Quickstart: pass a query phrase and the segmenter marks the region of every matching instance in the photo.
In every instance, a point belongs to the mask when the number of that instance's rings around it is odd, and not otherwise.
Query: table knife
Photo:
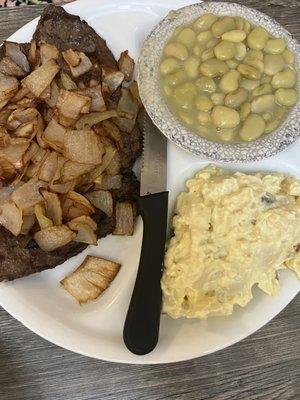
[[[143,220],[143,238],[140,258],[137,276],[124,326],[123,337],[125,344],[129,350],[135,354],[142,355],[149,353],[155,348],[158,341],[162,298],[162,294],[160,282],[161,278],[165,248],[168,207],[168,194],[166,190],[167,180],[167,139],[152,122],[145,112],[144,125],[144,142],[142,160],[140,194],[138,204],[140,214]]]

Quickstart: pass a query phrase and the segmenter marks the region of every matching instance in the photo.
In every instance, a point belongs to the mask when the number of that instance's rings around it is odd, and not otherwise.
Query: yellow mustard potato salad
[[[300,277],[300,180],[277,173],[266,173],[246,174],[238,172],[234,173],[219,169],[215,166],[211,165],[198,172],[195,177],[186,183],[187,191],[179,195],[173,220],[174,234],[169,243],[165,258],[165,266],[162,281],[164,311],[172,317],[206,318],[210,316],[220,316],[232,314],[235,304],[244,307],[252,298],[252,287],[256,285],[267,294],[274,295],[278,292],[280,284],[278,270],[288,267]]]
[[[295,56],[286,46],[285,39],[275,38],[262,27],[254,27],[242,17],[217,16],[213,14],[204,14],[189,25],[176,28],[163,50],[163,56],[159,65],[162,89],[170,108],[182,122],[200,135],[211,140],[226,142],[252,141],[277,129],[285,119],[290,108],[297,103]]]

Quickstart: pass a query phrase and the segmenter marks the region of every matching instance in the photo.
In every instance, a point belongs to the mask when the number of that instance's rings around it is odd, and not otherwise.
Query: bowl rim
[[[274,19],[259,11],[249,7],[235,3],[219,2],[203,2],[186,6],[170,12],[157,24],[144,41],[137,65],[137,80],[141,99],[150,117],[154,123],[169,140],[185,150],[201,157],[212,161],[233,162],[253,162],[268,158],[282,151],[299,138],[300,134],[300,101],[292,108],[284,122],[273,132],[251,142],[230,144],[217,142],[206,139],[198,135],[177,119],[169,108],[161,90],[158,67],[164,45],[176,27],[188,24],[204,13],[211,12],[218,15],[241,16],[247,19],[251,24],[265,27],[271,33],[284,38],[287,43],[287,47],[295,53],[295,68],[297,72],[297,91],[300,92],[299,72],[300,58],[300,45],[290,32],[289,32]]]

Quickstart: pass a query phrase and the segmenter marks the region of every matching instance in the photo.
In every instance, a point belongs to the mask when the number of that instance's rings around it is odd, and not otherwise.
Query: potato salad
[[[246,174],[238,172],[232,173],[211,165],[198,172],[195,177],[186,183],[187,191],[180,194],[177,200],[176,214],[173,220],[174,234],[169,243],[165,258],[165,266],[162,281],[164,312],[173,317],[206,318],[210,316],[222,316],[232,314],[235,304],[244,307],[252,298],[252,287],[256,285],[267,294],[275,295],[280,288],[278,271],[287,267],[293,270],[300,278],[300,180],[277,173],[265,173]]]
[[[275,130],[280,126],[286,117],[290,108],[297,103],[295,58],[293,52],[287,49],[285,39],[274,37],[261,26],[254,27],[242,17],[217,16],[213,14],[204,14],[189,25],[178,27],[164,47],[160,66],[161,86],[169,107],[182,122],[201,136],[211,140],[225,142],[249,142]]]

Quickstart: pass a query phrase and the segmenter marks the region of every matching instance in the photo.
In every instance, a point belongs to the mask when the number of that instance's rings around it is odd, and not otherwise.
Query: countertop
[[[62,349],[37,336],[15,320],[0,308],[0,400],[159,400],[164,399],[179,400],[254,400],[261,399],[296,400],[300,399],[300,297],[298,297],[272,321],[253,335],[237,344],[214,354],[186,362],[151,366],[127,365],[98,361]],[[273,17],[300,40],[300,1],[262,1],[257,0],[238,2],[258,9]],[[42,12],[43,6],[33,6],[17,7],[13,9],[0,9],[0,43],[19,28]]]

